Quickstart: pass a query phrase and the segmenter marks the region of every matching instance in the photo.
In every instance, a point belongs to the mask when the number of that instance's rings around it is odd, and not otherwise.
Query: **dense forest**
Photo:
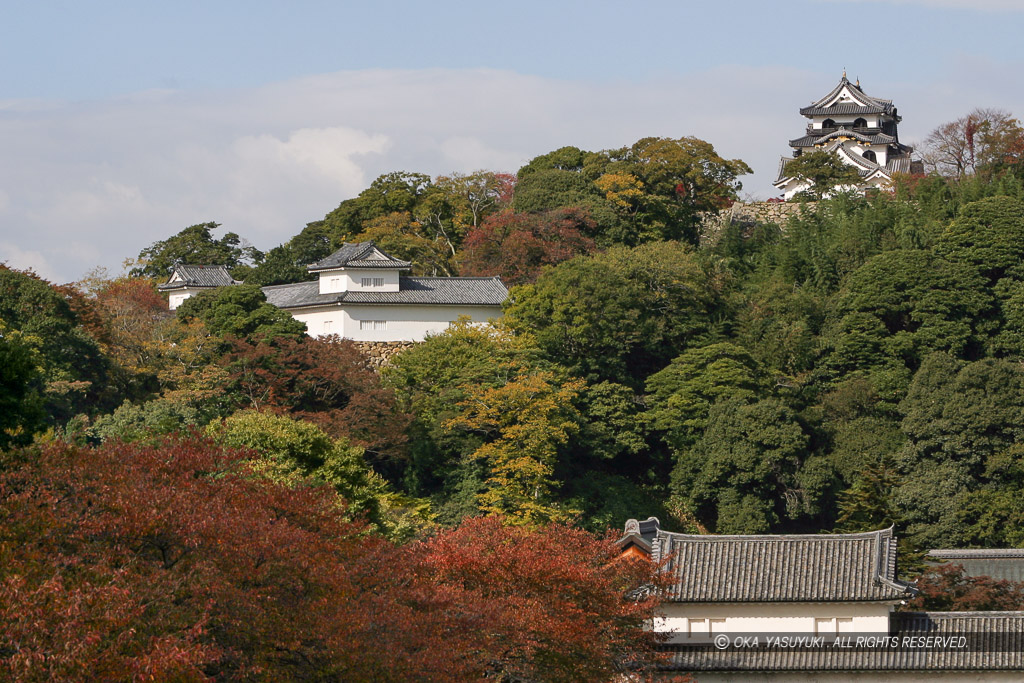
[[[606,529],[655,514],[669,530],[722,534],[858,531],[895,525],[909,552],[938,547],[1009,547],[1024,543],[1024,177],[1019,125],[981,139],[1004,146],[957,172],[898,178],[891,191],[871,195],[810,193],[784,224],[727,224],[710,231],[708,217],[738,199],[745,163],[722,158],[703,140],[646,138],[626,148],[593,152],[567,147],[535,158],[513,175],[483,171],[438,177],[392,172],[265,254],[213,222],[198,224],[143,249],[121,277],[99,272],[74,285],[55,286],[30,273],[0,266],[0,512],[7,520],[0,542],[0,619],[14,635],[0,641],[0,662],[39,678],[82,663],[81,652],[51,661],[32,624],[57,605],[68,628],[93,629],[91,661],[185,677],[267,675],[360,679],[396,677],[439,638],[449,637],[456,661],[434,661],[415,675],[440,681],[485,675],[512,680],[553,680],[591,661],[593,680],[634,667],[649,602],[604,603],[595,594],[637,582],[644,569],[621,563],[609,573]],[[306,337],[303,324],[266,302],[258,286],[309,280],[305,267],[346,243],[366,240],[411,263],[418,274],[499,275],[511,288],[502,319],[488,328],[462,323],[398,355],[378,373],[347,340]],[[195,296],[171,314],[156,287],[176,261],[224,265],[247,284]],[[586,608],[601,634],[539,630]],[[149,628],[137,625],[154,603],[163,617]],[[382,627],[399,623],[410,632],[401,644]],[[9,614],[14,595],[30,608]],[[473,619],[497,624],[478,633]]]

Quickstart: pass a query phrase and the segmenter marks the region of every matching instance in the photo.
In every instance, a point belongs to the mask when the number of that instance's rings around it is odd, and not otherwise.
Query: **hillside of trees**
[[[30,273],[0,266],[0,512],[0,670],[28,680],[57,677],[104,678],[119,670],[187,679],[247,677],[364,680],[414,675],[426,680],[564,680],[604,680],[612,671],[633,672],[652,644],[638,627],[655,603],[620,599],[628,587],[651,581],[650,568],[610,562],[610,539],[627,518],[654,515],[670,530],[725,534],[858,531],[895,525],[908,553],[936,547],[1010,547],[1024,544],[1024,176],[1020,126],[1009,118],[1006,151],[974,157],[962,173],[899,178],[892,190],[867,197],[843,194],[805,204],[785,225],[728,226],[713,239],[701,237],[702,217],[737,200],[746,164],[722,158],[703,140],[647,138],[623,149],[592,152],[566,147],[535,158],[514,175],[484,171],[438,177],[392,172],[265,254],[214,223],[199,223],[143,249],[129,273],[56,286]],[[347,242],[371,240],[424,275],[500,275],[511,288],[502,320],[490,328],[461,323],[399,355],[378,374],[352,344],[339,338],[308,338],[301,323],[266,303],[258,286],[307,280],[306,266]],[[171,315],[155,287],[178,261],[227,265],[245,285],[195,296]],[[52,654],[69,632],[87,649]],[[565,630],[568,622],[589,622],[596,631]]]

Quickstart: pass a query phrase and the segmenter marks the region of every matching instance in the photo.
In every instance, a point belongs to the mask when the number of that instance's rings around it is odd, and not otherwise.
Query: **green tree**
[[[939,350],[966,357],[978,354],[983,343],[978,328],[992,309],[994,302],[980,275],[965,266],[948,262],[922,250],[887,251],[871,258],[848,278],[835,304],[832,321],[826,333],[826,358],[822,367],[830,377],[839,378],[858,371],[898,372],[901,367],[914,372],[928,353]],[[887,378],[879,375],[873,378],[880,393],[886,390]],[[905,380],[897,380],[896,395],[905,389]]]
[[[370,187],[363,191],[355,198],[343,201],[337,208],[326,215],[322,223],[322,229],[329,237],[334,248],[338,247],[344,242],[352,242],[354,237],[364,231],[366,225],[371,221],[396,212],[413,214],[418,204],[432,185],[431,177],[423,174],[400,171],[388,173],[380,176],[371,183]]]
[[[994,285],[1002,279],[1009,277],[1016,281],[1024,280],[1024,201],[1011,197],[997,196],[978,200],[962,207],[956,220],[952,221],[938,238],[934,248],[935,252],[949,261],[968,265],[986,278],[989,285]]]
[[[814,150],[803,154],[786,165],[785,174],[810,185],[800,192],[798,196],[815,201],[820,200],[838,191],[858,187],[861,180],[856,168],[842,161],[835,152],[824,150]]]
[[[203,322],[211,333],[221,336],[272,338],[279,337],[300,338],[306,333],[305,323],[298,321],[285,311],[269,303],[258,285],[236,285],[199,293],[185,300],[177,310],[178,319],[184,322],[193,319]]]
[[[50,424],[60,424],[78,413],[87,412],[93,414],[120,404],[121,392],[115,368],[102,351],[98,343],[82,324],[83,316],[95,316],[91,303],[72,287],[55,287],[31,272],[14,270],[0,264],[0,320],[6,329],[5,334],[18,332],[18,345],[27,346],[32,352],[43,381],[44,410]]]
[[[970,542],[970,520],[961,513],[972,492],[981,488],[997,489],[1008,487],[1019,491],[1019,486],[1006,472],[1007,466],[1001,463],[1004,454],[1024,441],[1024,372],[1017,363],[999,359],[985,359],[971,363],[964,363],[941,353],[929,356],[916,374],[900,410],[904,416],[901,426],[908,440],[896,459],[904,480],[897,493],[897,503],[908,524],[909,535],[923,547],[949,547]]]
[[[462,318],[442,333],[428,337],[420,344],[397,355],[382,372],[384,383],[395,390],[401,407],[413,415],[410,452],[405,477],[406,486],[418,496],[444,488],[447,500],[471,500],[475,511],[476,488],[482,482],[478,464],[465,462],[464,458],[481,446],[479,435],[461,430],[448,430],[443,426],[459,414],[458,407],[474,389],[500,387],[515,376],[520,369],[533,366],[539,353],[529,335],[516,335],[504,327],[480,326]],[[456,496],[455,490],[464,490],[468,495]],[[458,508],[465,513],[466,507],[459,503]]]
[[[683,351],[689,345],[705,342],[716,334],[715,319],[722,311],[719,281],[703,269],[690,249],[678,242],[651,243],[634,248],[616,247],[592,257],[578,257],[544,272],[534,284],[514,288],[505,306],[505,321],[511,328],[536,334],[537,343],[551,359],[591,382],[607,380],[633,386],[641,385],[644,377]]]
[[[891,462],[883,462],[876,465],[870,465],[861,473],[852,486],[840,493],[838,500],[839,506],[836,530],[842,532],[859,532],[870,531],[891,526],[902,520],[893,499],[895,490],[901,481]]]
[[[42,395],[42,377],[31,348],[20,340],[21,334],[5,328],[0,319],[0,452],[14,445],[23,445],[31,442],[33,435],[42,429],[44,418]]]
[[[170,275],[176,262],[195,265],[224,265],[237,277],[244,274],[252,264],[259,263],[264,256],[261,252],[245,242],[235,233],[229,232],[217,241],[211,234],[220,224],[209,222],[190,226],[168,239],[157,241],[139,252],[140,266],[131,271],[131,275],[165,279]]]
[[[691,136],[676,139],[650,137],[641,139],[628,148],[607,152],[611,162],[607,167],[608,172],[626,174],[633,179],[625,187],[643,191],[639,196],[635,192],[627,201],[638,204],[633,213],[638,241],[677,239],[696,243],[699,213],[727,208],[737,199],[742,186],[737,177],[752,172],[748,165],[738,159],[728,160],[720,156],[710,143]],[[624,199],[619,182],[606,191],[606,198],[613,202]]]
[[[723,342],[686,350],[665,368],[649,377],[646,384],[648,409],[644,417],[652,428],[664,434],[664,439],[674,450],[689,449],[704,432],[712,405],[720,401],[755,402],[768,393],[770,379],[746,350],[731,343]]]
[[[308,482],[315,484],[330,484],[347,503],[351,515],[366,515],[376,523],[381,524],[381,498],[388,494],[387,486],[381,477],[373,472],[365,462],[362,448],[352,445],[345,439],[333,439],[315,425],[287,417],[247,410],[236,413],[219,424],[213,424],[207,431],[221,443],[230,447],[251,449],[257,453],[254,469],[275,481],[295,486]]]
[[[763,533],[778,529],[785,521],[790,523],[817,513],[820,498],[831,483],[829,468],[818,459],[808,458],[810,439],[794,412],[776,399],[766,399],[752,404],[734,400],[717,403],[711,408],[705,433],[692,449],[680,452],[672,476],[672,492],[701,523],[718,533],[733,534]]]

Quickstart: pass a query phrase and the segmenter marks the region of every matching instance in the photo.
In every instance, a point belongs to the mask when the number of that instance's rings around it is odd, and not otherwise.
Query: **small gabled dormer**
[[[319,273],[319,294],[353,292],[398,292],[400,288],[400,272],[411,268],[411,263],[393,258],[377,248],[373,241],[354,244],[346,244],[326,258],[308,266],[309,273]]]

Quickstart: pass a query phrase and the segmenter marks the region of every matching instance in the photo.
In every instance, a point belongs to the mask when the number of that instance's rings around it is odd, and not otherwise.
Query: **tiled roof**
[[[164,291],[189,287],[217,287],[238,284],[231,276],[226,267],[222,265],[194,265],[176,264],[168,282],[158,285],[158,289]]]
[[[878,531],[854,534],[726,536],[677,534],[660,531],[653,543],[653,556],[656,561],[668,560],[666,568],[672,578],[665,599],[674,602],[739,602],[896,601],[916,594],[915,588],[897,580],[895,575],[896,545],[891,528]]]
[[[966,575],[971,576],[988,576],[992,578],[1019,582],[1024,581],[1024,549],[950,549],[932,550],[928,552],[928,558],[962,566]]]
[[[779,162],[777,178],[774,182],[775,186],[783,182],[782,181],[789,179],[789,176],[785,172],[786,166],[794,159],[791,157],[781,157]]]
[[[917,163],[908,155],[902,156],[892,156],[887,159],[886,167],[887,171],[895,173],[911,173],[915,172],[913,166]]]
[[[839,114],[837,115],[891,113],[892,109],[892,101],[869,96],[856,84],[851,83],[844,74],[839,83],[826,95],[809,106],[801,109],[800,113],[805,116],[826,115]],[[855,101],[851,103],[835,104],[829,107],[824,106],[836,97],[845,86]]]
[[[882,634],[850,634],[861,635],[895,636],[900,644],[896,647],[849,649],[828,646],[811,648],[729,648],[718,650],[712,646],[695,647],[667,646],[670,658],[665,668],[669,670],[698,672],[858,671],[1024,671],[1024,612],[909,612],[893,614],[891,632]],[[904,637],[929,636],[964,636],[965,647],[917,647],[905,645]]]
[[[808,117],[819,116],[870,114],[885,114],[890,113],[892,109],[891,105],[878,105],[866,106],[854,104],[845,104],[837,104],[830,107],[809,106],[800,109],[800,114]]]
[[[372,241],[353,244],[344,244],[341,248],[318,262],[311,264],[306,268],[311,272],[341,268],[407,269],[411,267],[410,262],[392,258],[378,249]]]
[[[317,306],[340,305],[392,305],[405,304],[428,305],[475,305],[500,306],[509,292],[498,277],[402,277],[400,281],[400,290],[396,292],[355,291],[325,294],[320,294],[318,281],[264,287],[263,291],[269,303],[284,309]]]
[[[842,137],[846,137],[855,139],[860,142],[867,144],[890,144],[895,142],[895,138],[885,134],[880,134],[865,135],[849,129],[839,129],[823,135],[807,135],[789,142],[790,147],[809,147],[827,142]]]

